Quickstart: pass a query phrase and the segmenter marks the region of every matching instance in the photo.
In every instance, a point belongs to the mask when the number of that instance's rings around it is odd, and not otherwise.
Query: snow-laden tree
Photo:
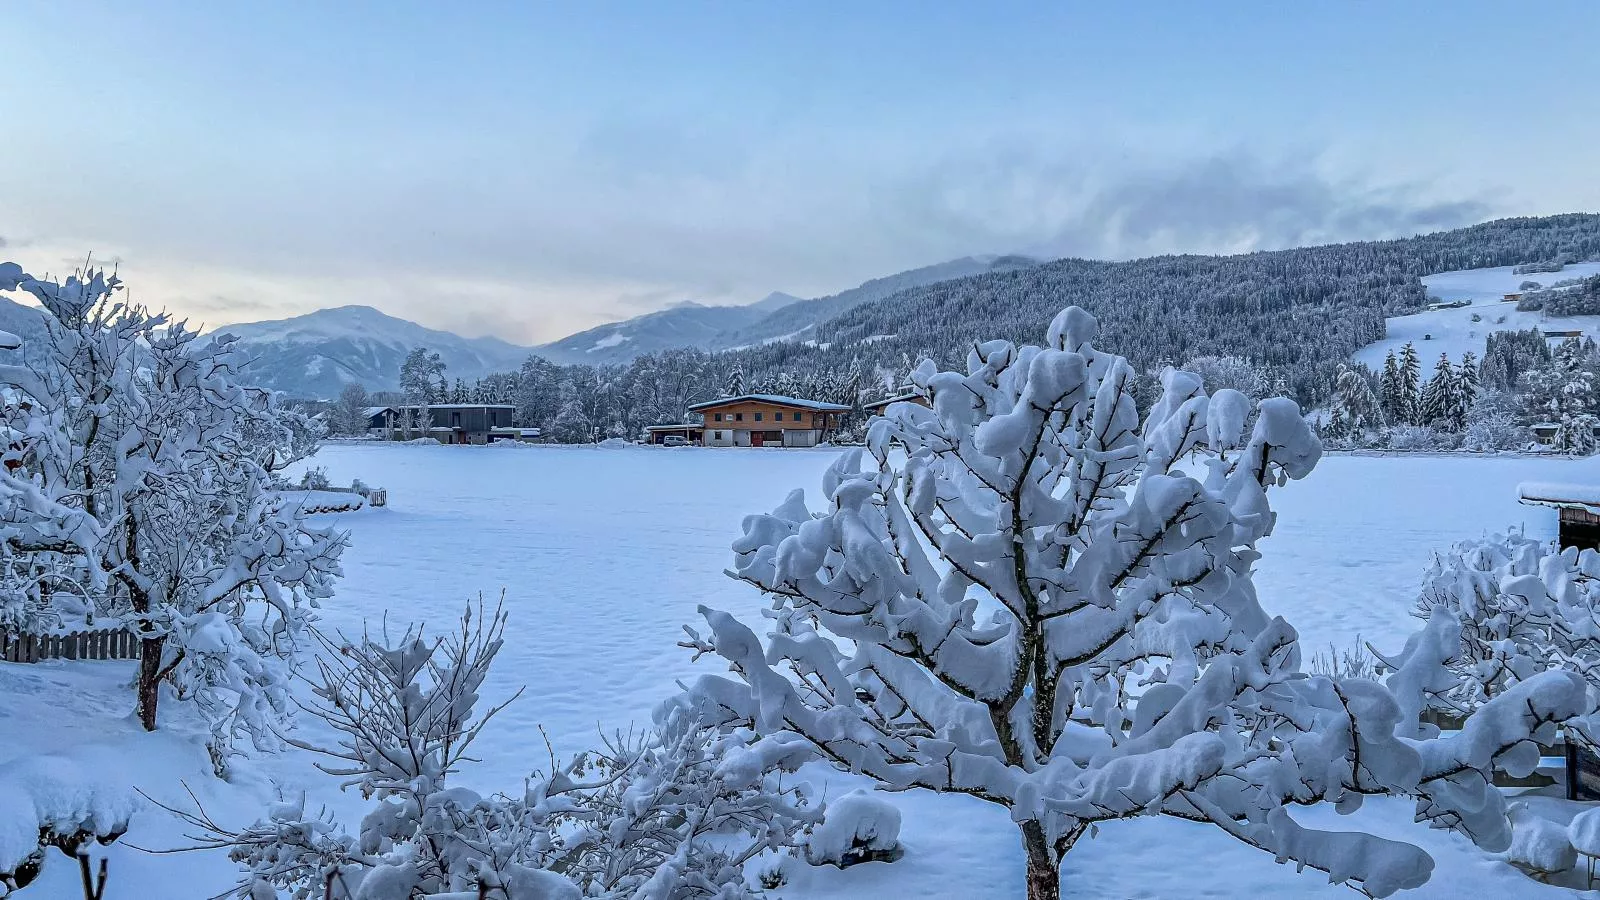
[[[411,439],[413,433],[419,431],[425,436],[431,424],[429,405],[440,402],[446,391],[447,381],[445,374],[446,367],[439,352],[430,352],[424,347],[414,347],[402,362],[399,374],[401,392],[408,407],[401,415],[401,430],[406,439]]]
[[[1370,430],[1380,428],[1385,424],[1384,413],[1380,399],[1372,389],[1364,368],[1340,365],[1336,376],[1335,389],[1330,411],[1329,432],[1333,437],[1357,437]]]
[[[0,380],[11,392],[4,411],[15,442],[0,480],[0,497],[14,498],[0,510],[11,551],[47,561],[102,615],[123,620],[140,632],[142,648],[137,680],[138,714],[144,727],[154,730],[163,686],[196,703],[212,723],[218,765],[239,738],[266,745],[288,700],[288,662],[318,600],[331,595],[344,535],[311,526],[278,492],[274,473],[314,449],[316,430],[305,414],[282,408],[270,393],[239,385],[236,370],[246,360],[228,337],[203,342],[181,324],[113,299],[120,282],[99,272],[82,273],[59,283],[30,278],[12,263],[0,267],[0,289],[21,289],[33,295],[44,308],[45,333],[33,363],[0,367]]]
[[[1420,393],[1421,375],[1421,364],[1415,348],[1411,342],[1407,342],[1402,348],[1398,365],[1398,380],[1396,386],[1396,404],[1401,416],[1393,420],[1398,424],[1402,422],[1422,424],[1419,420],[1421,397]]]
[[[728,376],[723,396],[735,397],[745,395],[745,375],[742,362],[736,360]]]
[[[1184,364],[1183,369],[1201,377],[1206,393],[1213,394],[1223,389],[1234,389],[1252,400],[1267,396],[1268,380],[1265,372],[1249,360],[1236,356],[1219,356],[1209,355],[1191,358]]]
[[[1456,381],[1461,397],[1464,418],[1476,402],[1481,389],[1481,380],[1480,365],[1475,354],[1471,351],[1465,351],[1456,372]]]
[[[505,616],[469,610],[456,632],[431,639],[415,628],[392,640],[387,635],[330,643],[312,680],[315,697],[304,708],[339,735],[335,743],[295,739],[294,744],[320,757],[319,767],[375,801],[354,834],[295,800],[274,805],[264,818],[241,830],[218,822],[203,809],[173,810],[193,827],[197,847],[227,849],[245,873],[234,895],[242,898],[315,897],[333,900],[419,900],[427,897],[502,900],[744,900],[760,893],[747,879],[745,864],[763,854],[790,850],[819,815],[798,787],[780,784],[780,776],[812,758],[810,748],[800,741],[760,740],[747,731],[711,727],[682,699],[664,704],[644,734],[612,739],[603,749],[530,777],[518,794],[485,796],[452,783],[483,730],[506,704],[480,709],[480,688],[502,643]]]
[[[1421,423],[1453,431],[1462,428],[1465,410],[1456,376],[1456,370],[1445,353],[1441,353],[1434,373],[1422,390],[1418,418]]]
[[[765,642],[733,615],[702,608],[710,634],[690,632],[689,647],[727,659],[735,677],[705,676],[694,687],[711,713],[777,738],[803,738],[839,767],[870,776],[884,789],[963,793],[1005,807],[1022,832],[1030,899],[1056,898],[1061,860],[1098,823],[1140,815],[1169,815],[1212,824],[1246,843],[1379,896],[1426,881],[1432,860],[1415,846],[1356,832],[1321,831],[1298,824],[1285,807],[1328,801],[1347,813],[1369,792],[1416,797],[1419,819],[1460,830],[1489,847],[1510,842],[1503,801],[1488,782],[1494,760],[1579,708],[1583,687],[1558,673],[1500,697],[1457,737],[1429,740],[1403,712],[1427,660],[1411,660],[1411,681],[1392,690],[1369,680],[1305,676],[1293,628],[1262,611],[1252,584],[1258,541],[1273,529],[1269,490],[1311,472],[1322,449],[1294,403],[1278,397],[1252,405],[1236,390],[1205,396],[1199,377],[1168,369],[1160,395],[1141,426],[1131,394],[1133,371],[1124,359],[1094,348],[1095,318],[1074,307],[1054,319],[1044,348],[993,341],[973,346],[964,374],[919,366],[914,379],[933,407],[904,405],[871,426],[867,452],[847,452],[824,478],[827,507],[814,514],[798,491],[771,514],[747,517],[732,574],[772,594],[772,628]]]
[[[1412,413],[1408,407],[1404,391],[1402,373],[1393,349],[1386,354],[1384,366],[1380,376],[1380,393],[1386,420],[1397,424],[1411,421]]]
[[[337,401],[328,412],[329,429],[333,434],[346,436],[363,435],[368,432],[369,420],[365,410],[372,405],[366,388],[359,383],[353,382],[344,386]]]

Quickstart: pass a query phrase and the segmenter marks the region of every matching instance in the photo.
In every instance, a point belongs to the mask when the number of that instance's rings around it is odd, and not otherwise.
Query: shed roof
[[[1538,505],[1562,508],[1583,509],[1600,515],[1600,485],[1541,482],[1525,482],[1518,485],[1519,502],[1530,505]]]
[[[704,430],[704,424],[679,423],[681,424],[666,424],[646,426],[646,432],[662,432],[681,431]]]
[[[363,408],[363,415],[370,417],[381,413],[393,411],[394,408],[389,406],[374,406]]]
[[[921,394],[913,390],[899,393],[893,396],[864,404],[864,408],[869,409],[884,407],[895,402],[910,401],[923,399]]]
[[[845,412],[851,408],[847,405],[776,395],[751,393],[730,397],[726,397],[689,406],[687,410],[696,411],[729,405],[742,402],[754,402],[820,411],[837,412]]]
[[[431,403],[425,405],[427,409],[509,409],[514,410],[518,407],[513,404],[465,403]],[[398,409],[421,409],[424,405],[417,404],[410,404],[391,408]]]

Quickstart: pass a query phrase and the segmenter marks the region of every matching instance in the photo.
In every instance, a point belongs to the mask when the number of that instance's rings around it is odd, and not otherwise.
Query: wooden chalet
[[[1519,484],[1519,502],[1529,505],[1555,507],[1558,511],[1558,542],[1560,547],[1576,547],[1580,549],[1600,549],[1600,486],[1534,482]]]
[[[707,446],[750,446],[812,447],[826,441],[838,427],[840,416],[851,409],[845,405],[770,394],[745,394],[701,403],[688,407],[689,411],[700,415],[703,420],[700,442]]]

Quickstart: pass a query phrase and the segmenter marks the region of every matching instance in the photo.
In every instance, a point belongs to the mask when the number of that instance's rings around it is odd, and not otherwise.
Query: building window
[[[453,411],[451,414],[451,426],[458,429],[461,425],[461,413]]]
[[[743,421],[743,413],[739,412],[734,414],[735,421]]]
[[[713,431],[713,439],[719,441],[723,439],[723,435],[721,431]]]
[[[763,412],[755,412],[754,417],[755,421],[763,421]]]
[[[714,417],[715,421],[719,422],[723,420],[723,413],[716,413]]]

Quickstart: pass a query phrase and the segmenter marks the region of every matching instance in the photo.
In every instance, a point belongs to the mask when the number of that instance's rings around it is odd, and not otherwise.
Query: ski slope
[[[323,625],[350,633],[420,621],[447,627],[468,599],[504,597],[511,616],[504,648],[481,694],[488,701],[528,690],[486,730],[459,782],[478,790],[518,791],[527,772],[548,767],[545,733],[561,756],[597,742],[597,731],[642,722],[679,681],[718,668],[714,659],[696,663],[676,644],[699,603],[731,611],[755,625],[765,602],[754,590],[723,575],[743,515],[773,508],[796,486],[815,503],[832,451],[685,448],[351,444],[327,446],[315,461],[336,484],[358,478],[387,489],[389,505],[332,519],[352,532],[345,579],[324,610]],[[1309,478],[1274,493],[1278,529],[1263,544],[1257,584],[1264,607],[1298,627],[1307,653],[1362,637],[1394,650],[1416,625],[1409,612],[1431,550],[1513,524],[1542,539],[1554,536],[1555,511],[1518,505],[1520,481],[1600,482],[1600,459],[1329,456]],[[131,662],[59,662],[33,665],[0,664],[0,764],[44,751],[72,752],[100,767],[116,766],[163,803],[185,803],[185,782],[219,821],[236,827],[253,821],[276,797],[305,795],[353,824],[366,806],[297,750],[240,760],[230,783],[213,778],[194,723],[172,702],[165,731],[147,736],[129,717]],[[798,866],[774,897],[792,900],[897,897],[1022,900],[1023,852],[1006,812],[971,798],[914,792],[890,797],[903,813],[904,859],[843,869]],[[1298,872],[1207,827],[1172,820],[1142,819],[1108,824],[1070,853],[1064,869],[1065,896],[1103,898],[1352,897],[1314,871]],[[1409,802],[1369,799],[1352,820],[1321,809],[1295,815],[1338,827],[1363,827],[1424,846],[1438,862],[1432,882],[1402,898],[1569,896],[1569,892],[1530,881],[1461,838],[1414,825]],[[180,846],[186,829],[159,809],[141,812],[126,840],[109,848],[112,878],[105,900],[208,898],[230,887],[237,872],[222,853],[154,856],[132,849]],[[55,853],[40,881],[17,900],[77,899],[76,870]],[[820,767],[809,774],[836,797],[859,783]],[[301,736],[325,737],[308,721]]]
[[[1558,281],[1600,274],[1600,261],[1569,265],[1558,273],[1515,274],[1511,266],[1445,272],[1421,278],[1430,297],[1449,302],[1469,299],[1472,305],[1387,318],[1386,338],[1357,350],[1352,358],[1380,371],[1387,353],[1398,352],[1405,343],[1413,342],[1423,364],[1424,378],[1431,373],[1441,351],[1457,362],[1468,350],[1482,358],[1489,332],[1508,330],[1525,330],[1529,328],[1580,329],[1590,336],[1600,335],[1600,316],[1546,317],[1540,312],[1517,312],[1515,303],[1503,301],[1504,294],[1516,292],[1524,281],[1536,281],[1547,286]]]

